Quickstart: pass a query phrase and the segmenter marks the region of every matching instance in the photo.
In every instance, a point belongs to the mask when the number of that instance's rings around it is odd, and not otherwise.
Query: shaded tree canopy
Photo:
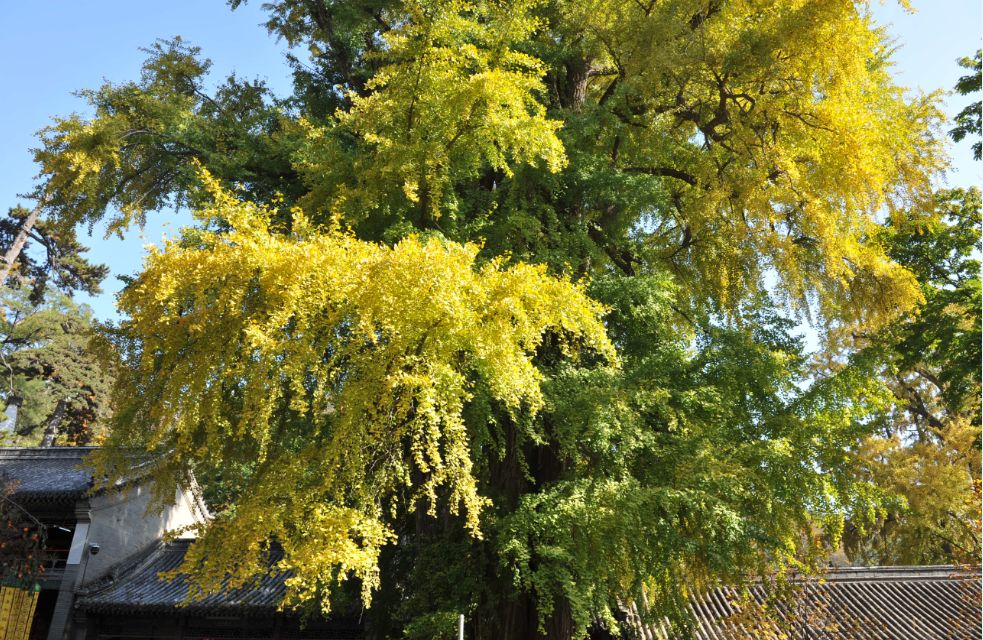
[[[369,0],[336,2],[268,2],[269,30],[292,46],[294,94],[274,97],[263,84],[232,77],[207,91],[208,61],[180,39],[154,44],[138,80],[82,92],[96,115],[59,119],[43,132],[36,156],[51,223],[69,228],[113,216],[114,231],[172,204],[191,206],[198,223],[153,255],[120,299],[127,317],[115,338],[120,357],[112,433],[99,461],[111,479],[133,447],[160,454],[155,472],[163,488],[198,473],[218,513],[188,557],[196,584],[207,591],[232,570],[234,582],[261,570],[271,539],[283,546],[292,602],[324,608],[354,595],[371,605],[365,622],[372,637],[439,637],[463,611],[475,637],[574,637],[617,627],[620,607],[635,601],[685,627],[687,591],[720,579],[742,580],[757,572],[815,567],[840,540],[845,525],[876,527],[891,506],[891,485],[857,471],[857,454],[900,398],[877,366],[812,367],[796,334],[795,314],[811,314],[831,346],[842,335],[904,330],[904,314],[937,298],[920,265],[928,244],[900,237],[911,224],[952,226],[931,185],[944,165],[938,96],[910,96],[890,78],[888,49],[864,2],[787,0],[558,1]],[[830,356],[845,362],[853,345]]]

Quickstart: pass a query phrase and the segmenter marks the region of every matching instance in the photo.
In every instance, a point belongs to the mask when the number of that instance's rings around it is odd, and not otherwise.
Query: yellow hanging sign
[[[0,640],[27,640],[28,638],[38,597],[38,592],[3,586],[5,587],[0,587]]]

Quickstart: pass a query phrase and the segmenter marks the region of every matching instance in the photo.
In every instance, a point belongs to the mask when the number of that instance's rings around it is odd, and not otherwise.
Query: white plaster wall
[[[94,496],[90,500],[91,521],[88,530],[87,545],[99,544],[100,552],[87,558],[83,583],[88,583],[104,575],[110,567],[155,543],[168,531],[201,522],[208,514],[203,513],[201,504],[188,492],[176,491],[175,504],[167,508],[163,512],[147,511],[151,495],[150,487],[138,484],[121,493],[113,490]],[[181,537],[192,537],[194,532],[186,532]]]

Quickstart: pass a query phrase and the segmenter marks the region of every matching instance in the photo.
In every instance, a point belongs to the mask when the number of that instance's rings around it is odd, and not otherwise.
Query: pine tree
[[[108,422],[110,378],[92,346],[96,337],[89,309],[78,306],[62,294],[51,292],[39,305],[33,302],[30,287],[0,289],[0,303],[7,312],[0,322],[1,397],[9,415],[16,415],[16,420],[5,423],[9,441],[24,445],[84,445],[100,437]]]

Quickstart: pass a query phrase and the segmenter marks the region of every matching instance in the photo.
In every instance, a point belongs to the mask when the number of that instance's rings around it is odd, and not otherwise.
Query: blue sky
[[[104,80],[119,82],[136,78],[144,55],[139,49],[158,39],[180,35],[214,62],[212,74],[218,80],[233,72],[242,77],[265,79],[280,96],[289,93],[289,74],[282,54],[286,47],[266,34],[261,2],[254,0],[232,13],[223,0],[170,0],[161,3],[136,0],[30,0],[0,0],[0,15],[4,16],[0,45],[0,79],[8,91],[0,121],[0,214],[19,201],[16,194],[29,190],[36,172],[29,149],[35,145],[34,133],[50,122],[50,118],[84,110],[85,105],[71,93],[77,89],[98,87]],[[917,14],[907,14],[892,0],[871,3],[878,22],[889,25],[901,48],[895,55],[895,71],[901,84],[923,91],[950,90],[961,73],[954,60],[971,54],[980,46],[982,17],[980,0],[913,0]],[[105,293],[95,298],[82,297],[101,319],[115,319],[114,294],[120,287],[114,276],[138,271],[146,243],[157,243],[164,234],[174,235],[187,216],[167,212],[151,216],[145,230],[134,229],[125,240],[103,239],[101,228],[83,240],[92,247],[91,259],[108,265],[113,273],[104,284]],[[968,143],[953,147],[953,169],[947,177],[950,186],[980,183],[980,165],[972,161]],[[957,96],[947,101],[949,115],[959,112],[967,100]]]

